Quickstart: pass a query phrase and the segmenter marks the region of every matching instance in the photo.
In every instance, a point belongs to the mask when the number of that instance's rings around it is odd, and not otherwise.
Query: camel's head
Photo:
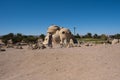
[[[72,35],[70,30],[66,28],[61,28],[59,32],[59,34],[61,38],[65,38],[66,40],[66,38],[70,38],[71,36]]]
[[[49,27],[47,31],[47,33],[55,34],[57,30],[61,30],[60,29],[58,26],[54,25],[53,25]]]

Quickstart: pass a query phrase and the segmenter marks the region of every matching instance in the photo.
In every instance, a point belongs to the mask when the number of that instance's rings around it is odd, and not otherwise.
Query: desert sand
[[[26,48],[22,49],[17,49],[9,48],[5,51],[4,52],[0,52],[0,80],[120,80],[120,44],[116,44],[114,45],[99,45],[86,47],[86,46],[71,48],[55,48],[51,49],[35,50],[31,50]]]

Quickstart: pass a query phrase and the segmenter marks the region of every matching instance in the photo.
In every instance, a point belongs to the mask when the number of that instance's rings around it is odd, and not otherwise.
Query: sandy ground
[[[120,44],[115,44],[117,45],[99,45],[87,47],[83,46],[82,47],[70,48],[56,48],[52,49],[36,50],[30,50],[26,48],[21,50],[19,49],[14,49],[10,48],[5,51],[6,52],[0,52],[0,80],[120,80]]]

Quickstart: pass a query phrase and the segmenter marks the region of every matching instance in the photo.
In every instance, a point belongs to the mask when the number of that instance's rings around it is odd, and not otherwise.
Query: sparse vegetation
[[[15,34],[11,33],[1,36],[1,38],[5,44],[7,44],[7,40],[12,39],[14,44],[18,42],[25,41],[23,42],[29,43],[30,42],[35,43],[36,41],[39,37],[44,38],[46,36],[43,34],[39,35],[41,36],[28,35],[23,35],[20,33]]]
[[[117,34],[108,36],[104,34],[99,35],[97,34],[92,35],[92,33],[87,33],[86,35],[80,36],[78,35],[80,34],[75,35],[75,39],[76,37],[78,41],[79,40],[81,42],[90,42],[99,44],[102,43],[107,42],[107,40],[112,39],[120,39],[120,34]]]
[[[108,36],[104,34],[99,35],[97,34],[88,33],[86,34],[82,36],[81,36],[78,34],[74,35],[75,38],[81,42],[87,42],[98,43],[102,43],[106,42],[109,38],[114,39],[115,38],[116,39],[120,39],[120,34],[110,35]],[[38,38],[41,37],[43,39],[46,37],[44,36],[46,35],[42,34],[38,36],[30,35],[24,35],[20,33],[15,34],[11,33],[4,35],[0,37],[6,45],[7,41],[7,40],[12,39],[14,44],[18,42],[25,41],[23,42],[29,43],[30,42],[35,43]]]

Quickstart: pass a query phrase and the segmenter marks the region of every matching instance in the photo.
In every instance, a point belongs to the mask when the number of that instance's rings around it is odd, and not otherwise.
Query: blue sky
[[[73,33],[73,27],[76,27],[76,33],[78,33],[81,35],[83,35],[89,32],[91,32],[93,35],[94,33],[101,34],[113,34],[120,33],[120,0],[0,0],[0,35],[2,35],[10,33],[10,32],[15,33],[20,33],[28,35],[40,35],[41,33],[46,34],[47,27],[53,24],[63,27],[69,28]]]

